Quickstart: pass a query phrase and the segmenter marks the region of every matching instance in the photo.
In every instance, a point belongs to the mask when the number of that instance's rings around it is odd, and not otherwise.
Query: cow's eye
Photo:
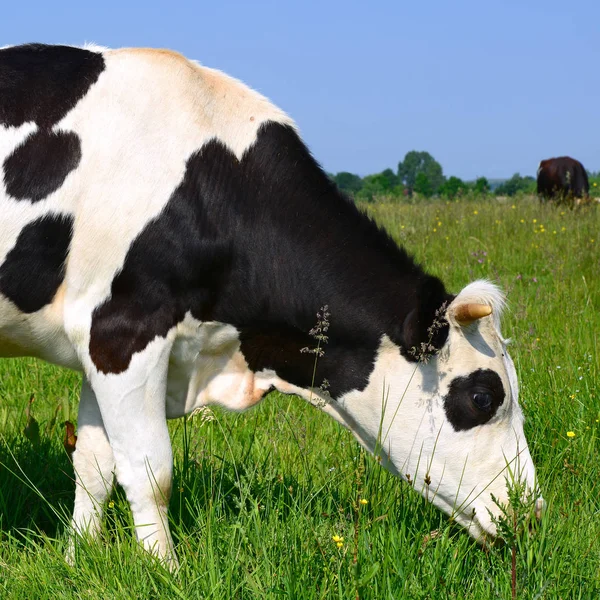
[[[490,393],[482,392],[476,392],[472,394],[472,399],[477,408],[485,412],[489,411],[492,407],[493,399],[492,395]]]

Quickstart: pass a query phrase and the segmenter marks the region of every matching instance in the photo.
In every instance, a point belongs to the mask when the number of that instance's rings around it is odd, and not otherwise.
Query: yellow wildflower
[[[537,219],[533,219],[533,223],[537,223]]]
[[[512,209],[516,209],[516,205],[515,207],[514,203],[511,207]]]
[[[108,504],[109,508],[112,508],[110,509],[114,508],[114,501],[111,500]]]
[[[343,542],[337,542],[336,545],[338,548],[342,548],[343,546]]]
[[[566,435],[567,435],[567,437],[571,438],[575,437],[576,434],[572,431],[568,431]]]
[[[478,210],[474,210],[473,213],[475,215],[479,214],[478,213]]]
[[[360,502],[363,506],[364,505],[368,504],[368,500],[364,498],[361,498]]]
[[[344,538],[342,536],[338,536],[337,534],[332,536],[332,540],[337,543],[342,543],[344,542]]]

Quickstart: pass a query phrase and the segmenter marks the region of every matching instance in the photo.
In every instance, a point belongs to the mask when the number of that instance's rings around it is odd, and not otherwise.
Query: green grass
[[[597,206],[569,212],[525,198],[504,203],[483,199],[421,206],[370,204],[367,209],[434,274],[441,276],[453,292],[477,277],[497,280],[508,293],[511,309],[504,321],[503,332],[514,340],[510,349],[518,369],[528,439],[549,510],[533,534],[522,533],[504,547],[481,548],[404,483],[392,477],[362,453],[350,434],[301,400],[272,393],[258,408],[241,415],[215,410],[213,422],[196,418],[170,423],[175,452],[175,481],[171,509],[171,523],[182,567],[177,576],[167,572],[137,546],[131,535],[131,517],[122,493],[117,490],[107,511],[102,542],[81,544],[75,569],[64,562],[65,534],[74,495],[72,468],[62,444],[65,418],[75,419],[79,376],[29,359],[0,361],[0,598],[374,598],[511,598],[511,554],[515,557],[518,598],[600,598],[600,374],[598,338],[600,331],[600,211]],[[33,393],[32,413],[40,434],[25,413]],[[355,508],[358,492],[370,502]],[[335,534],[345,538],[341,549],[331,539]]]

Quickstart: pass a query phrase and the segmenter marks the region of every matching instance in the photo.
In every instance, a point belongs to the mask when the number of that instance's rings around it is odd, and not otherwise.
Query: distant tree
[[[392,188],[400,183],[400,181],[398,177],[390,168],[384,170],[381,174],[381,175],[387,179],[390,185],[390,188]]]
[[[443,184],[445,179],[443,173],[441,165],[427,152],[420,152],[412,150],[406,154],[403,161],[398,164],[398,179],[411,190],[414,189],[417,176],[420,173],[424,173],[427,177],[431,185],[434,192]]]
[[[516,173],[508,180],[497,187],[494,192],[497,195],[513,196],[519,192],[525,192],[534,193],[536,180],[532,177],[528,176],[523,177],[518,173]]]
[[[424,172],[428,177],[433,187],[434,193],[442,186],[446,179],[443,173],[441,165],[437,161],[433,160],[433,162],[428,165]]]
[[[468,185],[459,178],[454,176],[452,176],[442,184],[438,190],[439,194],[448,198],[454,198],[464,192],[468,190]]]
[[[413,188],[413,191],[421,195],[426,197],[430,197],[433,195],[434,191],[433,187],[428,177],[425,173],[421,172],[416,175],[416,176]]]
[[[352,173],[346,172],[341,172],[332,177],[339,189],[347,193],[354,194],[359,191],[363,186],[363,182],[360,176]]]
[[[363,185],[357,196],[359,198],[370,202],[377,196],[386,194],[391,188],[390,184],[388,179],[380,173],[380,174],[367,175],[363,179]]]
[[[398,179],[391,169],[387,169],[380,173],[365,176],[362,181],[362,187],[356,195],[356,198],[371,202],[376,196],[398,196],[402,195],[403,187],[398,181]]]
[[[473,189],[476,193],[481,194],[485,194],[489,193],[490,189],[490,185],[486,177],[479,177],[475,182]]]

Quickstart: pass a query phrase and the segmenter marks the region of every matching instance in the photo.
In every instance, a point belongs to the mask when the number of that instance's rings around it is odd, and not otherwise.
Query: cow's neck
[[[439,279],[425,274],[412,258],[341,193],[318,166],[294,131],[286,126],[272,124],[263,128],[255,145],[238,161],[225,147],[215,142],[205,146],[192,166],[202,208],[209,223],[200,222],[206,231],[219,236],[219,244],[228,250],[215,272],[215,299],[205,316],[235,325],[241,331],[241,349],[252,370],[273,369],[283,379],[298,386],[328,386],[334,398],[347,391],[365,386],[384,333],[415,361],[423,343],[443,343],[446,331],[427,332],[440,306],[449,299]],[[326,305],[328,312],[327,342],[311,335]]]

